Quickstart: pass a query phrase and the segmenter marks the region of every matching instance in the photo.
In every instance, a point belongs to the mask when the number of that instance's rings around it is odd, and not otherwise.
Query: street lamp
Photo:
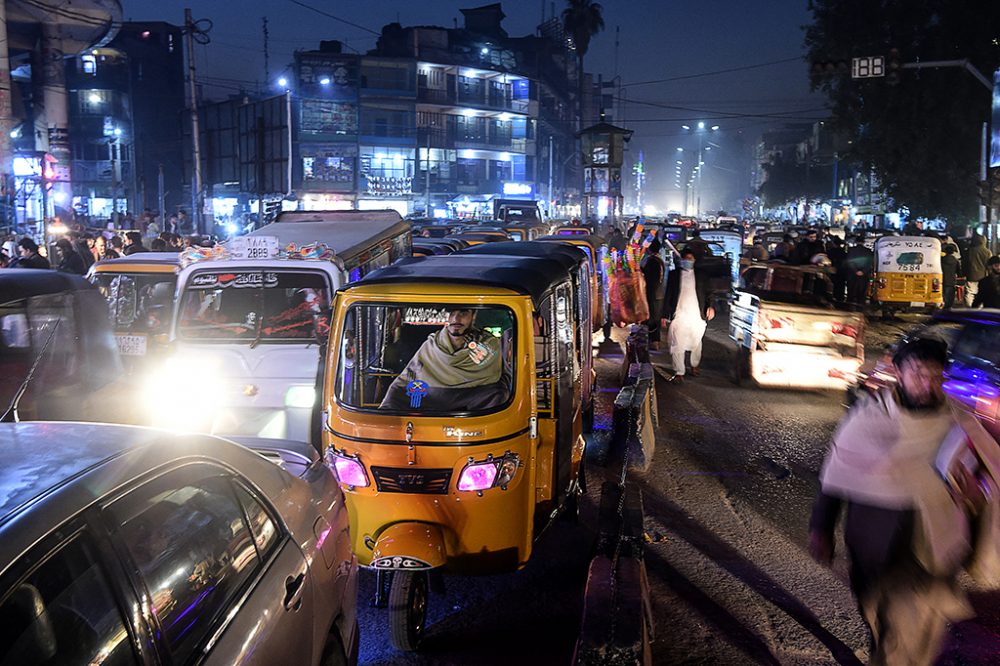
[[[700,217],[701,211],[701,185],[702,171],[701,167],[704,163],[703,159],[704,145],[704,133],[707,131],[717,131],[720,129],[719,125],[714,125],[707,127],[705,121],[699,121],[694,131],[698,138],[698,165],[696,169],[697,176],[696,195],[696,209],[695,213],[696,217]],[[687,131],[691,131],[691,126],[684,124],[681,128]]]

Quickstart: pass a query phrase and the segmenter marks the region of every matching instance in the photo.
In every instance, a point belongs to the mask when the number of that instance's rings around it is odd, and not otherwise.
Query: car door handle
[[[296,576],[289,575],[285,580],[285,588],[286,592],[283,601],[283,605],[286,610],[293,610],[297,611],[301,606],[302,602],[302,594],[304,587],[305,573],[301,573]]]

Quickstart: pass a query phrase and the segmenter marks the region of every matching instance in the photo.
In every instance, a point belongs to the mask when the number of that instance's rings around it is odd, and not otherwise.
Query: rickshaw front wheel
[[[391,642],[396,649],[403,651],[416,651],[422,639],[425,627],[428,598],[428,577],[426,572],[408,572],[398,571],[393,574],[389,597],[389,617]]]

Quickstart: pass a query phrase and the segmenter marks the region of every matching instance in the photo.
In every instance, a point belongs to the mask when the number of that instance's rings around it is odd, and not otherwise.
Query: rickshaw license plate
[[[925,306],[925,302],[911,302],[911,307],[923,307]]]
[[[124,356],[144,356],[147,352],[147,340],[146,336],[129,335],[116,335],[116,341],[120,354]]]
[[[448,469],[431,469],[393,468],[372,466],[371,469],[377,488],[381,492],[389,492],[419,494],[447,494],[452,470]]]

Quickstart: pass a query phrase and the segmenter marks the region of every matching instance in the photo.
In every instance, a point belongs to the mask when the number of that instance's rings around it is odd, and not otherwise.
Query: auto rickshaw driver
[[[496,337],[474,326],[476,314],[471,308],[448,309],[448,324],[428,337],[389,387],[380,407],[395,410],[418,409],[427,402],[463,411],[483,410],[502,404],[510,392],[503,379],[503,368],[500,344]]]

